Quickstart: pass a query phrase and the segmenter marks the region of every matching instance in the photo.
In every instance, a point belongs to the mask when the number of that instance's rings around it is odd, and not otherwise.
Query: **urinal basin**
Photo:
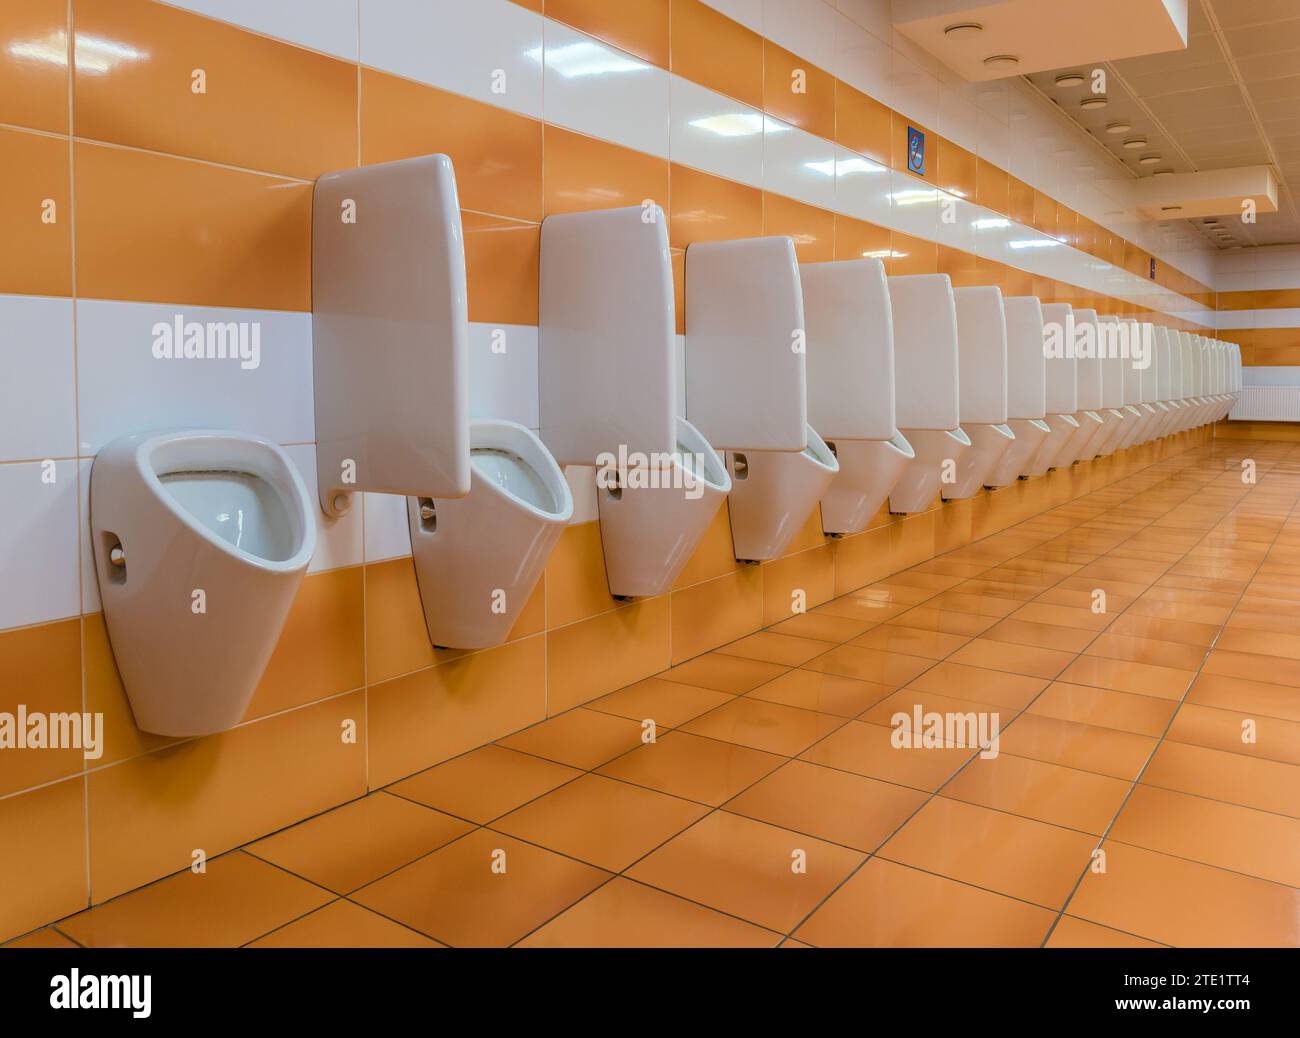
[[[807,430],[807,447],[801,451],[728,451],[727,459],[732,482],[729,509],[735,558],[745,561],[761,561],[780,557],[804,524],[839,472],[838,462],[825,441],[809,426]]]
[[[942,496],[946,500],[960,500],[972,497],[981,491],[993,471],[1014,443],[1016,436],[1007,424],[972,424],[962,426],[972,446],[956,459],[956,478],[954,483],[940,487]]]
[[[1096,443],[1098,456],[1104,456],[1113,453],[1118,449],[1118,445],[1127,434],[1134,419],[1125,409],[1118,409],[1110,408],[1101,412],[1106,428],[1100,435]]]
[[[1021,475],[1027,475],[1029,468],[1045,440],[1051,434],[1051,428],[1044,419],[1010,419],[1007,423],[1016,437],[993,470],[985,479],[985,485],[994,488],[1008,485],[1015,482]]]
[[[694,425],[680,417],[676,421],[676,449],[642,481],[632,479],[637,473],[615,473],[597,491],[601,538],[610,594],[619,597],[653,596],[669,590],[733,485],[722,460]]]
[[[505,641],[538,582],[552,551],[573,514],[572,494],[563,472],[537,436],[519,423],[501,420],[477,420],[470,425],[470,493],[458,499],[407,497],[408,519],[416,575],[429,638],[433,645],[467,649],[487,648]]]
[[[913,448],[916,457],[905,466],[889,496],[889,511],[895,514],[904,514],[922,511],[929,507],[945,484],[945,476],[955,477],[957,460],[972,444],[962,428],[952,430],[906,429],[901,431]]]
[[[1042,440],[1040,449],[1033,459],[1025,474],[1032,476],[1042,476],[1057,463],[1057,459],[1070,438],[1078,432],[1079,424],[1072,414],[1048,414],[1044,420],[1049,428],[1049,434]]]
[[[1138,405],[1126,405],[1124,409],[1128,423],[1125,433],[1119,438],[1115,450],[1126,450],[1140,441],[1150,417],[1140,404]]]
[[[889,440],[835,440],[832,445],[840,470],[821,501],[822,528],[825,533],[840,535],[860,532],[865,529],[887,499],[904,467],[915,458],[915,452],[900,432]]]
[[[1091,410],[1076,413],[1075,417],[1080,424],[1080,431],[1077,437],[1067,448],[1077,461],[1090,461],[1098,455],[1097,446],[1107,431],[1104,419],[1100,413]]]
[[[316,507],[296,469],[278,444],[253,434],[209,430],[183,430],[135,434],[114,441],[101,450],[92,465],[90,495],[92,550],[109,639],[137,726],[144,731],[175,737],[199,736],[230,728],[241,720],[272,653],[316,545]]]

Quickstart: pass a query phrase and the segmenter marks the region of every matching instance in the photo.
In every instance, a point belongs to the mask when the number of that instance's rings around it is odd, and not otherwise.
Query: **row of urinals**
[[[208,734],[239,723],[268,662],[315,547],[318,507],[330,520],[346,514],[357,491],[405,495],[414,564],[430,640],[436,646],[483,648],[506,640],[575,507],[564,466],[592,469],[609,591],[633,598],[669,591],[726,499],[736,559],[755,561],[780,557],[817,509],[829,535],[864,530],[884,503],[904,514],[1163,435],[1222,417],[1240,381],[1236,349],[1179,331],[1154,327],[1153,364],[1134,376],[1107,361],[1044,356],[1045,328],[1064,326],[1065,343],[1083,342],[1081,329],[1130,323],[1026,297],[1004,299],[996,287],[954,289],[944,274],[887,278],[877,259],[799,265],[789,237],[694,244],[686,251],[686,349],[675,335],[674,281],[663,213],[639,208],[550,216],[542,227],[539,341],[540,435],[512,421],[469,416],[465,264],[454,172],[446,156],[425,156],[322,176],[314,193],[313,342],[318,506],[281,447],[261,436],[206,428],[129,434],[101,450],[92,467],[90,505],[93,555],[110,641],[138,728],[175,737]],[[336,219],[342,199],[367,215],[350,227]]]

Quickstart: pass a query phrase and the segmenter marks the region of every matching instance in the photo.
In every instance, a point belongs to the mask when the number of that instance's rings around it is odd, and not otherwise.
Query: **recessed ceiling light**
[[[1103,95],[1094,95],[1082,99],[1079,103],[1081,108],[1088,109],[1096,109],[1104,107],[1108,104],[1108,98]]]
[[[1154,165],[1162,161],[1162,157],[1158,154],[1145,154],[1138,159],[1139,163],[1145,165]]]
[[[1134,137],[1123,140],[1122,146],[1126,149],[1138,149],[1146,147],[1148,142],[1145,137]]]
[[[1055,79],[1055,86],[1062,89],[1081,86],[1086,80],[1085,75],[1075,72],[1058,75]]]
[[[1166,168],[1153,171],[1152,176],[1160,177],[1165,176],[1172,175],[1174,171],[1171,169]]]
[[[956,39],[969,38],[974,36],[984,30],[982,24],[975,22],[958,23],[945,27],[944,32],[947,37]]]
[[[1107,124],[1105,131],[1109,134],[1118,134],[1125,133],[1132,129],[1132,123],[1122,120]]]
[[[990,56],[984,59],[984,66],[991,68],[1008,68],[1017,66],[1021,61],[1017,56],[1004,54]]]
[[[1177,213],[1182,211],[1182,205],[1173,205],[1171,206],[1165,206],[1161,207],[1161,211],[1165,213]]]

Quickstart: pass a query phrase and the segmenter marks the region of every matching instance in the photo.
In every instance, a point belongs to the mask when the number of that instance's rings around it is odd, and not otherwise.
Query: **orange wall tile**
[[[763,108],[767,113],[818,136],[833,139],[835,135],[835,81],[829,74],[768,40],[763,40],[764,80]]]
[[[833,260],[834,254],[835,213],[764,191],[763,234],[768,235],[786,235],[792,238],[800,262],[819,262]]]
[[[669,234],[671,247],[684,248],[692,242],[722,240],[760,236],[763,232],[763,195],[762,190],[673,163],[671,167],[671,209]]]
[[[548,715],[556,714],[665,669],[669,666],[669,600],[667,595],[635,602],[563,627],[553,628],[546,635],[546,682]]]
[[[678,75],[756,108],[763,108],[763,41],[761,37],[699,0],[671,0],[671,69]]]
[[[744,566],[725,575],[674,591],[671,596],[671,663],[675,665],[755,631],[763,624],[763,590],[766,580],[758,567]]]
[[[540,242],[540,224],[527,223],[462,211],[467,277],[469,320],[477,322],[536,325],[538,319],[538,289]]]
[[[622,0],[614,5],[602,0],[546,0],[545,11],[547,17],[563,22],[660,67],[667,68],[669,63],[669,0]]]
[[[542,218],[542,123],[509,111],[364,67],[361,73],[362,138],[361,151],[363,165],[432,153],[448,153],[455,166],[459,199],[465,209],[537,222]]]
[[[69,125],[67,44],[68,36],[68,0],[7,0],[0,8],[0,122],[59,133],[68,133]],[[63,62],[48,59],[63,54]]]
[[[109,40],[133,57],[113,58],[109,74],[81,62],[74,76],[75,133],[81,137],[304,178],[355,165],[357,152],[357,74],[354,64],[257,35],[205,17],[148,0],[74,0],[74,18],[78,40]],[[194,71],[204,74],[201,93],[195,91]]]
[[[8,893],[0,901],[0,942],[87,906],[84,781],[78,778],[59,782],[16,797],[0,799],[0,830],[5,836],[0,842],[0,888]]]
[[[33,713],[81,712],[81,620],[73,620],[0,632],[0,712],[15,713],[21,704]],[[80,772],[83,768],[83,753],[78,749],[8,748],[0,752],[0,796]]]
[[[265,175],[236,171],[192,161],[94,144],[78,143],[74,151],[77,187],[77,292],[86,297],[293,310],[310,309],[310,250],[311,186]]]
[[[0,151],[6,158],[0,166],[0,224],[5,230],[5,247],[0,252],[0,291],[10,293],[70,296],[72,288],[72,211],[70,201],[70,161],[68,140],[0,127]]]
[[[652,201],[669,210],[669,162],[665,160],[564,129],[547,125],[544,131],[544,211],[546,215],[569,212],[640,205]]]

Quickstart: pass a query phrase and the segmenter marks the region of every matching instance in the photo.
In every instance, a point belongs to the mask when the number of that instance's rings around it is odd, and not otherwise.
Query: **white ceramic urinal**
[[[729,451],[726,455],[732,483],[729,501],[729,509],[735,558],[744,561],[761,561],[780,557],[809,516],[808,502],[820,500],[840,470],[837,460],[823,439],[809,426],[807,430],[808,446],[801,452],[767,451]]]
[[[1149,367],[1143,372],[1144,400],[1148,397],[1157,413],[1149,437],[1151,441],[1158,440],[1166,435],[1174,414],[1168,395],[1169,383],[1168,365],[1169,343],[1168,329],[1161,325],[1154,325],[1152,336],[1152,349]]]
[[[1101,362],[1103,391],[1102,414],[1105,424],[1109,428],[1102,433],[1096,443],[1098,455],[1108,455],[1114,452],[1131,429],[1134,417],[1125,407],[1124,359],[1121,352],[1122,330],[1119,317],[1113,315],[1100,315],[1098,319],[1097,351]]]
[[[809,422],[822,431],[839,464],[839,472],[821,501],[822,529],[829,535],[843,535],[863,531],[884,503],[904,467],[916,456],[896,425],[893,327],[888,286],[882,262],[875,259],[800,264],[807,346],[806,359],[807,403]]]
[[[673,276],[663,210],[634,207],[554,215],[543,221],[541,236],[539,320],[539,393],[541,438],[560,465],[596,466],[600,530],[610,594],[620,597],[654,596],[669,589],[716,514],[731,485],[721,459],[696,429],[679,417]]]
[[[683,418],[676,419],[676,449],[652,467],[631,468],[619,473],[616,466],[597,474],[597,496],[602,544],[610,592],[617,597],[638,597],[658,595],[668,591],[733,486],[722,459],[695,427]]]
[[[895,276],[888,279],[895,345],[895,396],[897,424],[916,455],[903,470],[889,496],[889,511],[898,514],[922,511],[931,505],[943,486],[955,476],[957,460],[972,444],[959,425],[959,367],[956,307],[951,282],[947,274]]]
[[[1102,396],[1102,367],[1096,351],[1097,335],[1097,314],[1093,308],[1076,308],[1074,312],[1075,322],[1075,351],[1077,359],[1077,409],[1074,416],[1079,424],[1079,430],[1063,449],[1060,458],[1068,463],[1090,460],[1096,456],[1096,444],[1105,432],[1104,420],[1100,411]]]
[[[816,348],[806,334],[800,273],[792,239],[782,236],[690,244],[686,256],[686,414],[714,445],[727,451],[732,479],[729,508],[736,559],[758,561],[779,557],[815,509],[839,467],[833,455],[807,421],[805,349],[796,348],[802,332],[811,350]]]
[[[954,482],[941,488],[944,500],[968,499],[981,491],[987,479],[1015,441],[1015,435],[1007,424],[1007,331],[1001,289],[995,286],[954,288],[954,298],[958,321],[959,371],[959,414],[963,428],[971,442],[971,447],[957,458]]]
[[[1016,438],[986,480],[986,485],[995,487],[1008,485],[1027,472],[1051,430],[1044,419],[1046,412],[1046,360],[1043,346],[1044,336],[1043,309],[1037,296],[1020,296],[1003,298],[1007,335],[1007,396],[1008,424]]]
[[[111,647],[138,727],[147,732],[178,737],[206,735],[232,727],[241,720],[272,653],[316,544],[315,505],[295,467],[277,444],[256,435],[228,431],[186,430],[133,434],[114,441],[99,451],[91,471],[90,516],[95,567]]]
[[[1042,441],[1041,447],[1026,469],[1025,475],[1035,476],[1043,475],[1054,466],[1066,445],[1078,434],[1080,426],[1073,413],[1077,410],[1078,362],[1074,352],[1075,324],[1072,306],[1068,304],[1054,303],[1042,305],[1044,324],[1043,349],[1045,357],[1045,420],[1050,432]]]
[[[573,513],[572,495],[563,473],[540,441],[527,427],[505,420],[475,420],[470,427],[471,490],[464,498],[408,497],[408,520],[415,568],[430,641],[436,646],[470,649],[490,647],[504,642],[541,576],[551,552]]]
[[[1151,347],[1151,323],[1125,317],[1121,322],[1121,348],[1123,360],[1124,397],[1126,409],[1134,420],[1119,444],[1119,449],[1126,449],[1143,443],[1156,416],[1154,409],[1147,408],[1143,403],[1144,389],[1142,364]]]

